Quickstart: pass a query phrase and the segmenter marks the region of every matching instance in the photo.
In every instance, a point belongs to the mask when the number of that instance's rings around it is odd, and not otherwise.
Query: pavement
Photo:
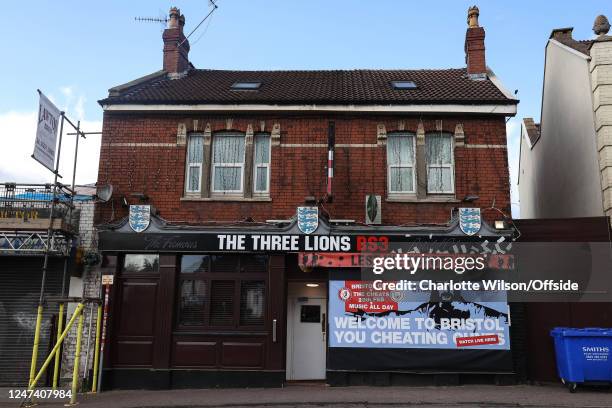
[[[608,388],[580,388],[573,394],[560,385],[528,385],[506,386],[484,385],[414,387],[369,387],[365,386],[339,387],[330,387],[322,385],[292,385],[284,388],[264,389],[211,389],[144,391],[111,391],[98,394],[82,394],[78,396],[79,407],[96,408],[190,407],[230,407],[319,408],[323,407],[344,408],[422,407],[433,408],[500,407],[576,407],[587,408],[612,407],[612,390]],[[21,401],[8,399],[8,389],[0,389],[0,407],[19,407]],[[38,407],[63,407],[68,400],[38,400]]]

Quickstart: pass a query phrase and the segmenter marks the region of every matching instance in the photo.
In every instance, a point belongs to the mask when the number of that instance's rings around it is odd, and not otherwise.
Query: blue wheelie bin
[[[590,383],[612,383],[612,328],[584,328],[580,329],[563,327],[556,327],[550,333],[554,340],[558,375],[563,383],[567,385],[571,393],[575,392],[577,384]]]

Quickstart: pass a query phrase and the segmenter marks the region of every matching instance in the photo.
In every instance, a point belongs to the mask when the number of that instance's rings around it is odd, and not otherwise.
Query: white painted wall
[[[523,148],[521,154],[530,155],[529,159],[522,157],[520,173],[524,171],[530,176],[521,173],[519,184],[522,218],[557,218],[599,216],[604,216],[593,109],[593,94],[591,89],[589,63],[588,57],[573,50],[551,39],[546,48],[546,59],[541,120],[541,137],[530,152]],[[523,213],[523,205],[527,211]]]
[[[538,194],[536,189],[537,187],[536,183],[535,170],[533,163],[533,157],[534,155],[531,150],[531,145],[527,135],[527,132],[523,123],[521,123],[520,155],[519,160],[519,170],[518,181],[519,191],[520,213],[520,218],[535,218],[535,198]]]

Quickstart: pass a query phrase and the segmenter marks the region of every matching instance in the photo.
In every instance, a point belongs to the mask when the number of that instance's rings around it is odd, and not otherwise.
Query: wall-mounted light
[[[506,223],[504,220],[496,220],[494,223],[495,230],[496,229],[505,229],[507,228]]]
[[[477,195],[466,195],[463,199],[462,201],[465,202],[473,202],[479,199],[480,197]]]

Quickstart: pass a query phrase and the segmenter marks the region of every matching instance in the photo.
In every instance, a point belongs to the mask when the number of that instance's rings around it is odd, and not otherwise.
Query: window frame
[[[212,136],[211,151],[211,164],[210,188],[211,194],[223,196],[224,195],[232,195],[239,196],[244,194],[245,163],[246,157],[246,135],[241,132],[223,131],[225,132],[218,132]],[[244,146],[242,158],[242,163],[215,163],[215,145],[216,141],[219,136],[241,137],[244,142]],[[217,190],[215,187],[215,182],[216,168],[219,167],[240,168],[240,190]]]
[[[205,159],[204,154],[204,146],[203,142],[204,136],[199,133],[195,133],[187,135],[187,142],[185,166],[185,193],[202,193],[202,182],[203,168]],[[190,145],[190,139],[193,137],[198,137],[202,138],[202,150],[201,154],[202,158],[202,161],[198,163],[189,161]],[[199,181],[197,190],[190,189],[189,181],[190,169],[193,167],[199,167]]]
[[[386,157],[387,165],[387,181],[388,197],[411,197],[416,195],[417,191],[417,178],[416,171],[417,173],[416,152],[416,134],[409,132],[395,132],[387,135]],[[397,138],[399,137],[409,137],[412,141],[412,161],[411,165],[401,164],[391,164],[389,158],[389,138]],[[412,183],[413,189],[410,191],[398,191],[392,190],[392,184],[391,169],[394,168],[412,168]]]
[[[238,254],[231,254],[240,257],[237,270],[216,272],[212,270],[212,258],[216,253],[186,253],[180,255],[177,269],[175,304],[175,319],[174,330],[178,332],[196,332],[205,334],[207,330],[236,331],[243,331],[264,330],[268,322],[269,286],[270,256],[267,257],[266,270],[260,272],[244,271],[242,258],[256,255],[252,253]],[[183,281],[203,281],[205,285],[205,301],[203,311],[203,325],[181,325],[181,290]],[[263,303],[262,325],[244,325],[240,324],[241,317],[240,313],[242,284],[249,281],[264,281]],[[231,324],[225,325],[211,325],[211,316],[213,283],[216,281],[233,281],[232,314]],[[186,273],[181,272],[181,263],[184,255],[208,255],[208,266],[206,271],[202,271]]]
[[[259,196],[269,196],[270,192],[271,170],[271,164],[272,154],[271,149],[272,145],[271,140],[271,135],[268,133],[260,132],[254,134],[253,139],[253,170],[252,168],[253,176],[253,194]],[[257,164],[256,159],[256,154],[257,150],[256,145],[258,136],[261,137],[263,136],[268,138],[268,162],[264,164]],[[266,190],[257,190],[257,168],[266,168]]]
[[[454,154],[455,148],[454,143],[455,143],[453,134],[446,132],[431,132],[425,134],[425,146],[426,152],[425,156],[426,168],[426,191],[428,195],[450,195],[455,194],[455,165]],[[427,140],[428,136],[440,136],[447,137],[450,141],[450,164],[429,164],[427,156]],[[442,169],[446,168],[450,168],[450,172],[451,190],[445,191],[430,191],[429,186],[429,176],[430,168]]]

